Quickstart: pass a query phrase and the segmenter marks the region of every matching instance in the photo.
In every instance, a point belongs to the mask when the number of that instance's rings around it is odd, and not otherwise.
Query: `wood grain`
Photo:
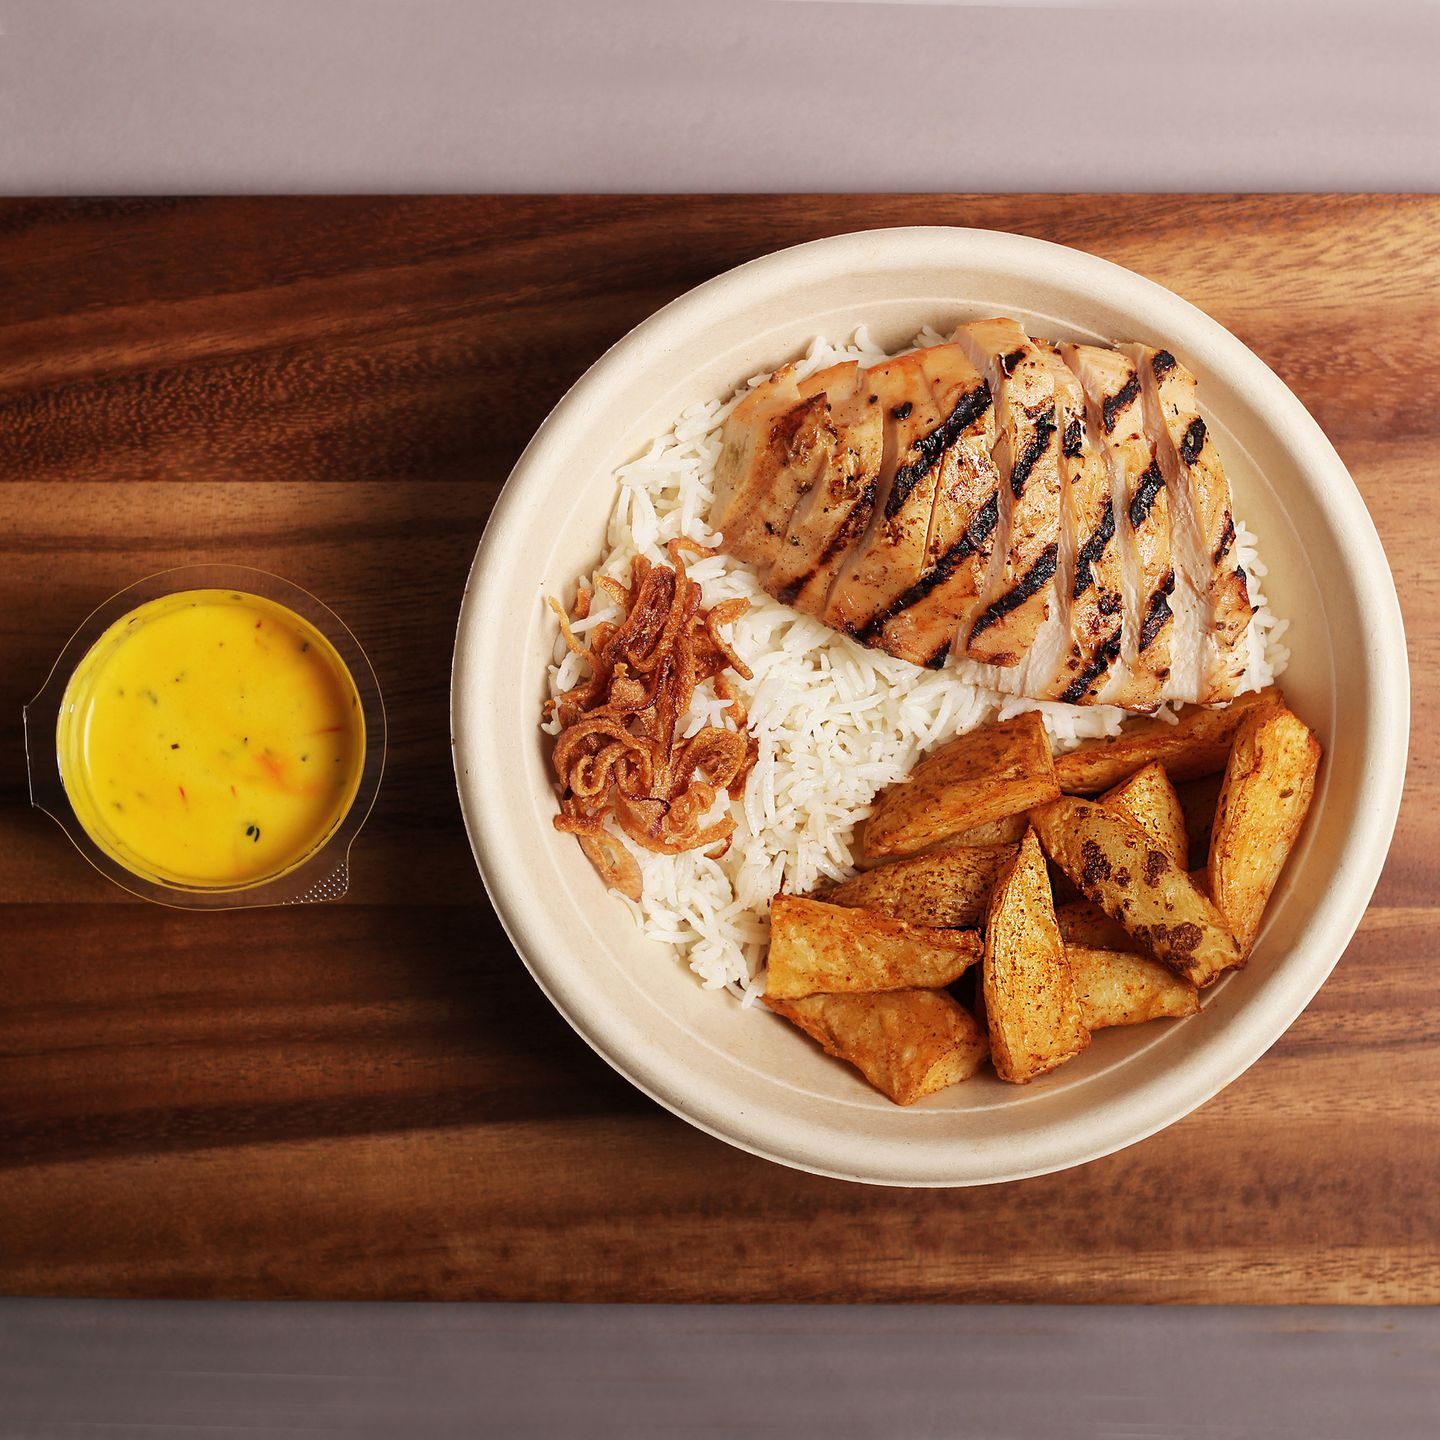
[[[1440,1301],[1440,777],[1430,716],[1440,700],[1437,445],[1440,441],[1440,201],[1417,197],[1013,197],[17,201],[0,205],[0,1290],[19,1294],[681,1300]],[[527,977],[485,903],[453,798],[446,704],[453,622],[474,545],[503,479],[539,421],[577,375],[628,327],[697,281],[781,245],[872,225],[956,223],[1016,230],[1101,253],[1190,297],[1263,355],[1316,415],[1353,471],[1389,550],[1409,628],[1416,712],[1407,798],[1389,863],[1362,931],[1318,998],[1268,1057],[1191,1118],[1129,1151],[1066,1174],[976,1192],[893,1192],[802,1176],[732,1150],[673,1119],[616,1077],[575,1038]],[[315,590],[344,616],[373,656],[390,708],[391,761],[379,804],[352,857],[356,883],[346,903],[294,911],[188,916],[132,902],[84,867],[55,826],[26,805],[18,715],[70,631],[99,600],[148,570],[204,558],[265,565]]]

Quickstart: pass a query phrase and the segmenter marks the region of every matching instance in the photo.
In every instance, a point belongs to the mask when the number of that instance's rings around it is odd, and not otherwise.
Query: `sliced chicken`
[[[1125,604],[1120,666],[1100,699],[1130,709],[1154,709],[1165,696],[1171,668],[1172,612],[1170,600],[1175,587],[1169,498],[1162,469],[1145,427],[1141,380],[1130,360],[1114,351],[1087,345],[1062,344],[1060,353],[1085,388],[1089,421],[1100,436],[1111,477]]]
[[[1234,564],[1235,531],[1228,480],[1195,401],[1196,379],[1167,351],[1136,345],[1112,348],[1031,340],[1016,321],[997,318],[960,326],[951,342],[885,361],[867,372],[849,360],[800,381],[792,364],[744,396],[725,422],[710,519],[729,553],[753,565],[768,594],[867,644],[919,665],[940,667],[951,654],[979,664],[970,677],[994,689],[1028,698],[1152,711],[1164,700],[1215,703],[1233,698],[1248,669],[1252,610],[1245,573]]]
[[[1171,494],[1177,569],[1198,615],[1199,648],[1177,698],[1213,703],[1233,698],[1249,663],[1247,631],[1254,613],[1245,572],[1231,559],[1235,536],[1230,485],[1215,444],[1196,406],[1196,377],[1168,351],[1135,344],[1120,347],[1141,375],[1145,420]]]
[[[794,508],[779,554],[762,579],[768,592],[803,613],[822,615],[831,585],[852,544],[864,533],[870,519],[883,458],[884,423],[879,403],[869,403],[869,388],[860,389],[866,376],[852,360],[817,373],[798,387],[802,399],[824,393],[830,405],[830,422],[836,438],[810,489]]]
[[[1055,698],[1070,704],[1092,704],[1109,683],[1120,654],[1124,596],[1111,483],[1103,448],[1088,423],[1084,388],[1054,346],[1040,345],[1054,381],[1061,449],[1060,466],[1062,489],[1060,540],[1060,571],[1063,578],[1066,640],[1059,670],[1049,687]]]
[[[723,532],[726,551],[764,572],[778,559],[795,505],[810,490],[828,460],[836,439],[824,390],[802,395],[793,364],[782,369],[744,398],[725,420],[709,524]]]
[[[1047,615],[1058,559],[1059,493],[1059,442],[1053,379],[1037,348],[1014,320],[996,318],[960,326],[953,337],[989,383],[995,406],[995,442],[992,454],[1000,479],[1000,512],[982,609],[956,643],[971,660],[1008,667],[1022,662]]]
[[[994,415],[989,386],[958,345],[944,345],[916,353],[942,423],[921,445],[939,453],[939,469],[920,579],[886,611],[879,644],[886,652],[934,669],[945,663],[958,628],[975,617],[986,579],[998,516],[998,475],[993,465]]]
[[[929,438],[942,422],[920,362],[912,354],[882,363],[868,372],[865,384],[866,404],[873,394],[885,426],[884,453],[869,525],[843,564],[831,588],[823,618],[826,624],[877,645],[886,611],[917,583],[922,572],[941,456]]]

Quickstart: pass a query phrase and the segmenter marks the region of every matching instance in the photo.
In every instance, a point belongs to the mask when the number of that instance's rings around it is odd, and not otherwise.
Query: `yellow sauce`
[[[58,760],[68,797],[81,824],[100,849],[135,874],[179,887],[240,887],[279,875],[311,855],[342,821],[357,792],[365,751],[364,721],[354,681],[339,654],[312,625],[285,607],[257,596],[222,590],[191,590],[164,596],[137,608],[107,629],[78,665],[65,691],[57,727]]]

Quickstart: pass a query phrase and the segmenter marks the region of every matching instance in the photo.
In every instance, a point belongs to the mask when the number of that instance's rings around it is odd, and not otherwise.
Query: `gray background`
[[[737,190],[1412,189],[1440,183],[1440,5],[1433,0],[1252,0],[1043,5],[786,0],[0,0],[0,187],[33,192],[332,190]]]
[[[1433,189],[1440,185],[1440,2],[997,5],[816,0],[84,0],[0,0],[0,191],[13,194],[233,191]],[[0,1436],[473,1434],[945,1436],[1419,1436],[1440,1434],[1440,1316],[1434,1310],[826,1309],[192,1305],[0,1300]]]

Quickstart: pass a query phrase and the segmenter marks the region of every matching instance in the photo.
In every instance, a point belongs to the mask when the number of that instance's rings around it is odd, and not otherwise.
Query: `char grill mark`
[[[893,520],[907,501],[911,493],[929,471],[931,466],[925,459],[921,458],[902,468],[896,472],[884,509],[884,515],[887,520]]]
[[[926,598],[932,591],[951,577],[962,562],[976,552],[993,533],[998,523],[998,495],[992,494],[989,500],[976,513],[961,538],[942,555],[933,567],[895,601],[875,616],[862,628],[855,632],[855,638],[871,647],[878,641],[887,625],[902,612]],[[949,647],[948,640],[941,652],[942,660]]]
[[[863,491],[854,506],[830,538],[812,569],[797,577],[795,581],[783,587],[775,596],[784,604],[792,604],[811,579],[822,570],[844,549],[857,539],[867,526],[873,509],[878,480],[873,475],[866,483]]]
[[[1053,579],[1058,559],[1058,544],[1054,543],[1047,546],[1030,570],[1007,592],[999,597],[976,621],[971,630],[970,640],[1018,608],[1038,592]]]
[[[1157,638],[1172,615],[1168,599],[1174,588],[1174,569],[1168,571],[1161,584],[1150,597],[1140,632],[1139,649],[1142,653]]]
[[[1218,544],[1212,556],[1212,564],[1218,567],[1222,562],[1234,543],[1236,533],[1232,514],[1228,510],[1225,514],[1223,530]]]
[[[915,444],[916,459],[896,472],[885,507],[885,516],[888,521],[896,516],[915,487],[934,466],[942,455],[989,407],[991,400],[988,384],[983,384],[966,394],[949,417]],[[901,410],[908,414],[911,408],[910,401],[892,411],[899,419]]]
[[[1105,433],[1109,434],[1113,432],[1117,421],[1118,415],[1134,403],[1139,395],[1140,384],[1138,376],[1132,373],[1129,379],[1115,394],[1105,398],[1102,405],[1102,417]]]
[[[961,434],[980,418],[991,405],[991,393],[987,382],[983,382],[963,397],[941,428],[944,433],[944,446],[947,447],[957,441]]]
[[[1199,457],[1205,443],[1207,431],[1203,418],[1196,416],[1187,427],[1179,449],[1180,458],[1187,465],[1193,465]]]
[[[999,362],[1002,371],[1006,377],[1012,376],[1015,368],[1026,356],[1026,351],[1022,348],[1018,348],[1002,356]]]
[[[1120,654],[1121,642],[1118,633],[1098,647],[1090,661],[1059,698],[1064,704],[1080,704],[1096,685],[1106,675]]]
[[[1143,525],[1159,493],[1165,487],[1165,481],[1157,460],[1152,461],[1140,478],[1140,482],[1131,498],[1129,509],[1129,516],[1132,527],[1137,530]]]
[[[1114,536],[1115,526],[1113,506],[1107,505],[1104,516],[1092,534],[1081,548],[1076,558],[1075,578],[1072,593],[1072,599],[1080,599],[1094,582],[1093,567],[1101,559],[1108,544]]]
[[[1155,353],[1152,359],[1152,371],[1157,381],[1162,379],[1168,372],[1174,368],[1177,362],[1173,354],[1167,350],[1161,349]]]
[[[1053,406],[1047,413],[1036,419],[1034,434],[1013,467],[1011,478],[1012,493],[1017,500],[1021,498],[1028,477],[1046,448],[1050,438],[1056,432],[1055,412]]]
[[[1082,420],[1077,416],[1070,420],[1066,428],[1062,442],[1062,449],[1065,456],[1069,458],[1076,458],[1082,454],[1084,437],[1084,429]]]

